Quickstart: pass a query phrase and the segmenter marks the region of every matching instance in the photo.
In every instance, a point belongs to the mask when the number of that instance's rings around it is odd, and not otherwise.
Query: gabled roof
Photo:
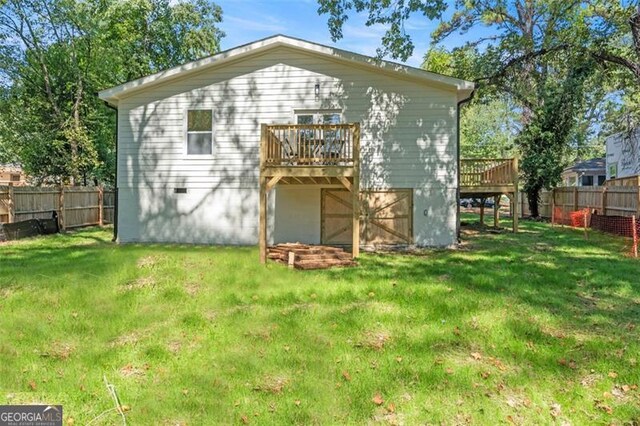
[[[604,173],[606,169],[606,162],[605,158],[594,158],[589,160],[577,161],[571,166],[564,169],[563,173],[570,172],[598,171],[602,171]]]
[[[117,105],[119,100],[128,96],[132,93],[165,83],[177,78],[182,78],[190,74],[204,70],[210,67],[219,66],[230,61],[262,53],[268,50],[283,46],[346,63],[350,63],[395,76],[407,78],[415,81],[447,88],[458,92],[458,100],[464,100],[471,96],[474,89],[474,83],[393,62],[380,60],[375,58],[303,40],[282,35],[277,35],[224,51],[214,55],[178,66],[101,91],[97,94],[101,99],[112,105]]]

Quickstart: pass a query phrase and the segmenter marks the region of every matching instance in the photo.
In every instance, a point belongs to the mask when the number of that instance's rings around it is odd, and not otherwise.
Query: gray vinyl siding
[[[120,224],[119,234],[122,241],[170,241],[251,244],[257,242],[259,142],[261,123],[293,123],[295,109],[341,108],[346,122],[361,122],[361,187],[374,189],[411,188],[417,193],[414,232],[420,245],[448,245],[455,242],[455,193],[457,182],[456,92],[334,61],[285,47],[279,47],[259,56],[255,56],[138,92],[119,102],[118,185],[121,193]],[[185,111],[192,108],[212,109],[214,114],[215,157],[190,159],[184,154]],[[174,187],[188,187],[188,194],[173,194]],[[182,228],[177,239],[164,227]],[[315,100],[314,87],[317,82],[321,87],[321,99]]]

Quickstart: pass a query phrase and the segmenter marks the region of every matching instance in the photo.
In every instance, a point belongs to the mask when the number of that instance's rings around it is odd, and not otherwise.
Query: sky
[[[331,41],[327,23],[328,16],[317,14],[318,4],[316,0],[214,0],[223,9],[223,21],[221,28],[226,34],[221,43],[224,50],[276,34],[282,34],[371,56],[375,56],[385,29],[382,25],[369,27],[365,25],[366,15],[353,13],[343,27],[343,39],[335,43]],[[431,32],[435,29],[438,23],[420,15],[410,18],[404,28],[411,37],[415,47],[414,54],[405,62],[409,65],[418,67],[422,64],[424,55],[429,48]],[[443,43],[446,48],[461,44],[462,38],[451,37]]]

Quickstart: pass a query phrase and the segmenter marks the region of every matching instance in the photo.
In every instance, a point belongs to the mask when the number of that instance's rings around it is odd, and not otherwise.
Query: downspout
[[[468,97],[462,100],[457,103],[457,119],[456,126],[457,148],[457,175],[456,198],[456,213],[457,217],[456,228],[456,232],[458,243],[460,243],[460,225],[461,221],[460,212],[460,168],[461,164],[460,151],[460,109],[463,104],[471,102],[475,94],[475,87]]]
[[[112,242],[117,241],[118,233],[118,201],[119,197],[118,188],[118,123],[118,109],[112,105],[105,101],[105,105],[109,108],[115,111],[116,124],[115,129],[115,138],[116,136],[115,145],[115,176],[114,199],[114,209],[113,224],[114,226]]]

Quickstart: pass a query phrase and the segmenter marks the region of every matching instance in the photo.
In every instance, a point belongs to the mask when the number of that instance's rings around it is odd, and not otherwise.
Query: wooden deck
[[[310,125],[272,125],[262,124],[261,129],[260,156],[260,212],[259,235],[260,262],[265,263],[267,259],[267,218],[268,212],[267,193],[277,185],[323,184],[340,185],[350,191],[353,210],[353,232],[352,257],[356,258],[359,254],[360,236],[360,214],[359,191],[360,159],[360,123],[348,123],[346,124]]]
[[[493,197],[495,205],[494,210],[494,220],[497,225],[499,218],[499,200],[502,195],[508,196],[511,202],[512,208],[513,231],[517,233],[518,227],[519,205],[518,198],[519,194],[518,181],[519,170],[517,157],[509,159],[460,159],[460,198],[478,198],[483,199]],[[481,222],[484,216],[484,206],[481,206]]]

